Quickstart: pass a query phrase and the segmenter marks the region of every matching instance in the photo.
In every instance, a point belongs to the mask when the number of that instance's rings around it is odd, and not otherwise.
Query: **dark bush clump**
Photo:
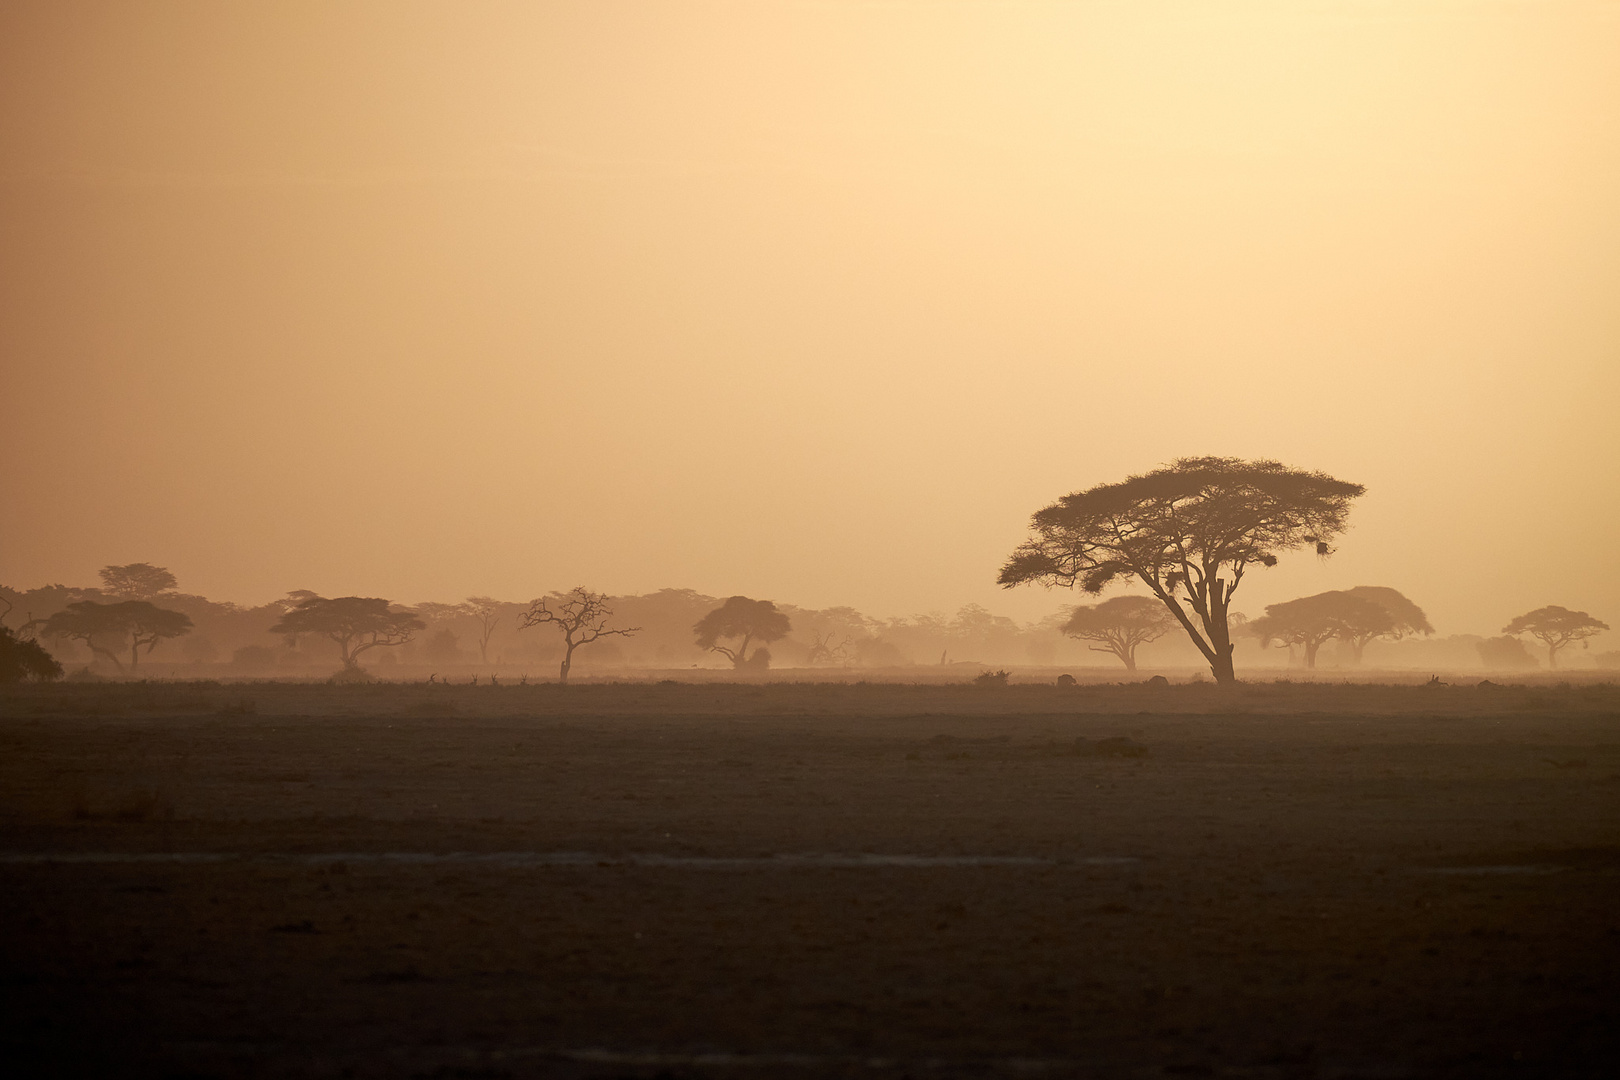
[[[10,628],[0,625],[0,683],[14,683],[26,681],[49,682],[63,676],[62,665],[34,640],[19,638]]]

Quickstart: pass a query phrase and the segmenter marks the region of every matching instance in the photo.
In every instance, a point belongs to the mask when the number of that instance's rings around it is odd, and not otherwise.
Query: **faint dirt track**
[[[0,1052],[25,1075],[292,1077],[1172,1076],[1339,1077],[1611,1076],[1620,1068],[1620,696],[1615,686],[1210,686],[598,685],[503,687],[152,684],[9,689],[0,705]]]

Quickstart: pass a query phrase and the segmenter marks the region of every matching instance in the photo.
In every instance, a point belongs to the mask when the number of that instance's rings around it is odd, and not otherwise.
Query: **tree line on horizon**
[[[720,600],[688,590],[667,589],[640,597],[611,598],[581,586],[519,605],[476,596],[458,604],[424,603],[409,608],[378,597],[325,597],[303,589],[255,610],[181,594],[170,570],[144,563],[104,567],[99,590],[51,586],[22,593],[0,587],[0,681],[56,679],[63,669],[40,642],[76,642],[120,673],[132,673],[162,642],[179,639],[208,645],[188,650],[194,664],[211,660],[209,639],[191,636],[197,615],[211,622],[250,619],[294,652],[302,640],[324,640],[336,649],[340,677],[367,678],[360,658],[370,651],[409,647],[436,626],[423,654],[430,664],[460,652],[451,624],[472,625],[481,663],[488,667],[491,642],[503,623],[518,630],[549,628],[552,648],[528,648],[527,657],[556,659],[559,681],[567,681],[576,651],[608,638],[627,639],[650,631],[661,639],[655,659],[672,660],[671,629],[693,650],[721,655],[739,672],[767,671],[773,659],[768,646],[788,639],[796,617],[810,641],[797,640],[795,660],[806,666],[903,666],[913,661],[905,646],[944,644],[938,663],[949,664],[951,645],[1023,644],[1036,663],[1056,633],[1113,656],[1134,673],[1139,648],[1181,631],[1221,684],[1235,681],[1234,653],[1241,639],[1303,652],[1304,666],[1314,669],[1322,644],[1337,639],[1357,664],[1369,643],[1434,633],[1422,609],[1392,587],[1362,586],[1271,604],[1253,621],[1232,608],[1232,597],[1248,572],[1277,565],[1280,553],[1303,548],[1324,559],[1346,527],[1350,505],[1365,489],[1318,472],[1294,471],[1275,462],[1206,457],[1184,459],[1140,476],[1074,493],[1033,515],[1030,538],[1014,552],[997,579],[1006,587],[1035,582],[1100,593],[1117,582],[1141,584],[1151,593],[1077,605],[1026,628],[971,604],[950,621],[936,615],[879,621],[846,607],[813,611],[742,596]],[[1498,638],[1475,641],[1481,663],[1493,667],[1534,666],[1521,636],[1539,640],[1553,669],[1563,649],[1609,628],[1585,612],[1550,605],[1513,618]],[[251,644],[236,648],[231,660],[237,668],[262,668],[276,656],[268,646]],[[4,622],[20,600],[28,619],[14,632]]]

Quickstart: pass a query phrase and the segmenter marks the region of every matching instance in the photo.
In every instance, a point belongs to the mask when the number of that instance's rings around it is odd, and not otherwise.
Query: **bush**
[[[1009,674],[1006,670],[984,671],[973,679],[973,684],[982,687],[1004,687],[1008,685]]]
[[[1482,661],[1487,667],[1495,669],[1531,669],[1539,666],[1538,662],[1519,638],[1511,636],[1502,636],[1478,642],[1476,648]]]
[[[13,683],[25,681],[49,682],[61,677],[64,669],[38,642],[31,639],[21,639],[8,627],[0,626],[0,683]]]

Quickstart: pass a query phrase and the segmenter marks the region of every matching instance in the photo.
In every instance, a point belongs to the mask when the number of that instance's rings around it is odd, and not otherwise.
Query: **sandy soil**
[[[1287,685],[1057,688],[869,685],[420,687],[220,686],[62,686],[9,691],[0,699],[0,1047],[20,1075],[559,1077],[905,1076],[1610,1077],[1620,1071],[1620,693],[1614,686],[1451,687]]]

